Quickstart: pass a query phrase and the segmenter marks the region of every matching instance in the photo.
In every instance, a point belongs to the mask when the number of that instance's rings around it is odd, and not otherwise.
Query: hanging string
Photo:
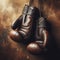
[[[38,4],[40,5],[38,5],[40,13],[40,17],[44,16],[43,15],[42,11],[43,13],[43,6],[44,0],[38,0]]]
[[[29,2],[29,6],[31,6],[34,0],[30,0]]]
[[[45,1],[43,0],[38,0],[39,4],[40,16],[44,16],[42,17],[47,18],[47,15],[45,13],[44,15],[43,8],[44,10],[44,5]],[[46,13],[48,14],[48,12]]]

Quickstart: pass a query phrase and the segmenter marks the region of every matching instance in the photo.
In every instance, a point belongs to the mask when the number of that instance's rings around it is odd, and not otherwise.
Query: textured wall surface
[[[0,60],[50,60],[48,59],[53,60],[55,59],[58,60],[59,56],[60,56],[58,51],[57,53],[55,52],[50,53],[50,52],[45,55],[33,55],[29,53],[26,49],[26,45],[25,47],[24,44],[18,43],[14,41],[11,40],[8,35],[10,30],[11,30],[10,26],[11,26],[12,21],[16,20],[21,14],[23,7],[25,4],[26,2],[27,4],[29,0],[0,0]],[[60,49],[60,0],[45,0],[47,1],[42,1],[43,5],[42,3],[43,7],[43,12],[45,16],[46,16],[48,21],[50,22],[51,26],[51,33],[53,38],[56,43],[57,50],[58,49]],[[38,2],[39,1],[35,0],[32,5],[36,6],[37,8],[38,6]]]

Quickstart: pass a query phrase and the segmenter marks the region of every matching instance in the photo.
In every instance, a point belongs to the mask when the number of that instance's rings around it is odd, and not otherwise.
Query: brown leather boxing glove
[[[10,32],[10,36],[13,40],[17,41],[20,41],[22,39],[26,39],[30,37],[33,24],[33,20],[36,20],[39,16],[39,12],[38,8],[26,5],[25,6],[22,13],[22,17],[20,19],[22,20],[21,27],[18,29],[15,29],[21,25],[20,24],[19,21],[21,20],[19,20],[15,23],[14,24],[12,27],[12,28],[17,30],[14,31],[12,31]]]
[[[35,54],[39,54],[45,50],[46,50],[46,48],[48,41],[48,31],[46,29],[45,19],[42,17],[40,17],[40,18],[37,22],[36,30],[35,41],[31,43],[27,46],[27,50],[32,53]]]

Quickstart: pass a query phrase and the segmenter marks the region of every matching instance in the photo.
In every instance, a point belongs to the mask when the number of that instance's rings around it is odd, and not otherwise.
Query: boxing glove
[[[29,52],[34,54],[38,54],[42,53],[42,52],[47,50],[46,46],[47,48],[48,38],[48,32],[46,28],[47,28],[45,23],[46,23],[44,18],[42,17],[41,16],[37,22],[36,27],[36,28],[35,41],[29,44],[28,43],[27,49]]]
[[[12,27],[12,28],[17,30],[14,31],[14,30],[10,32],[10,36],[13,40],[18,41],[22,40],[21,39],[25,40],[30,37],[31,34],[32,36],[31,31],[33,27],[32,28],[33,24],[33,19],[35,22],[36,18],[37,20],[39,16],[39,12],[38,8],[26,5],[25,6],[22,13],[22,17],[20,19],[22,20],[21,27],[19,29],[15,29],[20,26],[19,19]],[[19,23],[19,24],[18,25],[18,23]]]

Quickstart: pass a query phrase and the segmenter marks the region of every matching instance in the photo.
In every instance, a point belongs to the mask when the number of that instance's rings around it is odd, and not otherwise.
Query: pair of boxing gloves
[[[14,22],[13,22],[12,26],[11,26],[13,30],[11,31],[10,32],[10,38],[15,41],[19,42],[23,41],[21,42],[26,42],[27,40],[27,44],[29,41],[29,44],[27,46],[27,50],[32,53],[34,54],[38,54],[44,51],[46,48],[47,43],[48,39],[48,31],[46,29],[45,20],[43,16],[40,16],[40,13],[38,8],[31,6],[25,5],[21,16]]]

